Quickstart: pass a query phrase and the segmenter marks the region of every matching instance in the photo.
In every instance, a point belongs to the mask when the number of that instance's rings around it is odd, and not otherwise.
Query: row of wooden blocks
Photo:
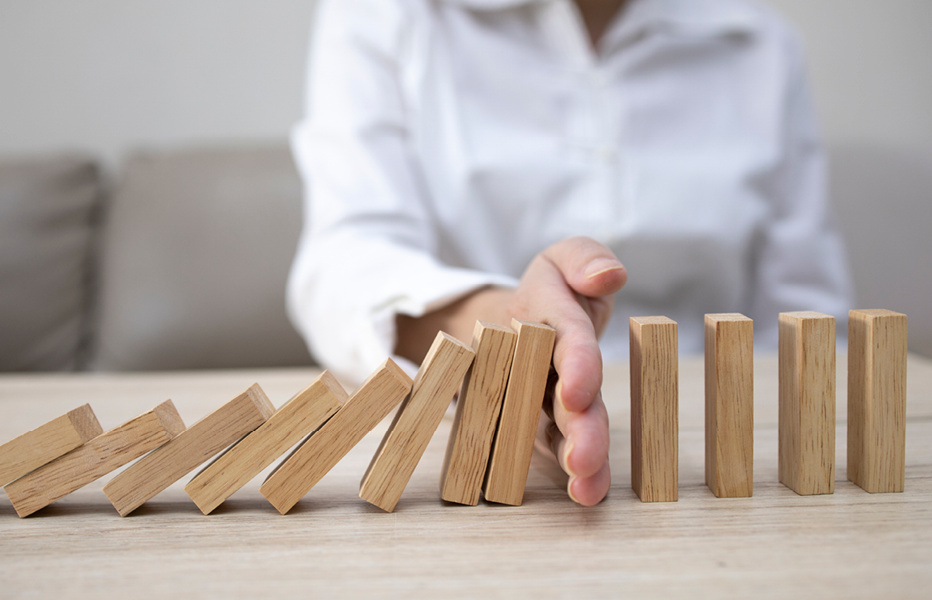
[[[441,498],[474,506],[482,494],[487,501],[515,505],[522,502],[556,334],[549,326],[513,320],[512,329],[477,322],[471,348],[440,332],[413,381],[389,359],[350,397],[327,371],[276,411],[257,384],[187,429],[170,401],[105,434],[87,404],[0,447],[0,478],[17,513],[24,517],[141,456],[145,456],[103,487],[119,514],[125,516],[224,449],[229,448],[191,480],[184,489],[206,515],[296,444],[259,490],[282,514],[286,514],[339,460],[400,403],[399,408],[362,479],[359,497],[392,512],[455,392],[460,395],[441,473]],[[849,318],[848,478],[870,492],[903,491],[905,475],[906,316],[888,310],[851,311]],[[834,492],[835,366],[835,320],[830,316],[806,312],[779,315],[779,478],[800,495]],[[632,485],[641,501],[676,501],[678,493],[678,351],[676,322],[664,317],[643,317],[630,320]],[[753,489],[753,322],[739,314],[706,315],[706,483],[717,497],[751,497]]]
[[[555,331],[548,326],[513,319],[511,328],[477,322],[471,348],[441,331],[413,380],[389,358],[350,396],[327,370],[277,411],[257,384],[186,429],[171,400],[105,434],[88,404],[0,446],[0,480],[19,517],[25,517],[139,457],[138,461],[108,482],[102,489],[122,517],[128,514],[214,456],[228,448],[185,486],[185,491],[206,515],[294,446],[261,486],[259,491],[284,515],[371,430],[401,403],[360,483],[360,497],[387,511],[393,510],[455,393],[461,393],[441,475],[441,497],[449,502],[476,505],[481,494],[489,501],[517,506],[522,502],[553,352]]]
[[[907,317],[889,310],[852,310],[849,314],[848,339],[847,478],[868,492],[903,492],[905,483],[905,450]],[[794,312],[779,314],[778,469],[780,482],[801,495],[828,494],[835,492],[835,366],[836,334],[834,317],[814,312]],[[717,497],[750,497],[753,492],[753,321],[741,314],[711,314],[705,316],[705,482]],[[678,380],[677,323],[664,317],[643,317],[630,320],[632,486],[642,501],[677,501],[678,492]]]

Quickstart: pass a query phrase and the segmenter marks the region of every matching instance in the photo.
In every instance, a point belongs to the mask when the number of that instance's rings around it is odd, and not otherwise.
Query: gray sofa
[[[283,290],[301,226],[301,185],[286,145],[265,147],[225,147],[136,154],[127,160],[113,185],[108,185],[94,160],[80,155],[0,162],[0,371],[60,370],[134,370],[292,366],[313,364],[305,345],[286,319]]]
[[[72,156],[0,161],[0,371],[67,370],[149,370],[312,365],[312,359],[285,316],[284,286],[301,227],[301,185],[285,143],[277,145],[187,149],[134,155],[127,160],[111,186],[92,157]],[[932,357],[932,299],[927,230],[932,220],[932,165],[874,150],[848,147],[832,151],[833,197],[848,244],[860,306],[892,308],[910,315],[910,349]]]

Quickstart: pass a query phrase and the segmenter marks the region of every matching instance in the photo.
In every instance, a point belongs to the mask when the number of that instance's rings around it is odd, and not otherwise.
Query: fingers
[[[585,411],[579,412],[567,411],[555,403],[554,410],[555,423],[558,429],[557,433],[551,432],[551,446],[562,468],[572,477],[589,478],[596,474],[608,460],[609,448],[609,427],[607,411],[599,393],[591,405]]]
[[[550,448],[562,468],[570,477],[566,491],[574,501],[585,506],[591,506],[601,501],[608,492],[611,482],[608,454],[609,448],[608,417],[600,396],[590,408],[581,413],[571,413],[555,408],[557,423],[551,423],[547,430],[550,441]]]
[[[542,255],[556,267],[573,290],[586,297],[594,298],[614,294],[622,288],[627,278],[627,271],[611,250],[590,238],[577,237],[564,240],[547,248]]]

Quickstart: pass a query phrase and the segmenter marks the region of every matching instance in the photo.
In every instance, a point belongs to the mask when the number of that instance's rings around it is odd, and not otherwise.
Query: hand
[[[545,402],[545,411],[553,422],[546,430],[550,447],[563,469],[570,477],[567,490],[573,500],[585,506],[597,504],[606,496],[610,485],[608,415],[601,397],[602,363],[598,341],[612,314],[613,296],[626,282],[627,275],[623,266],[608,248],[588,238],[571,238],[551,246],[536,257],[526,270],[517,289],[512,290],[507,312],[516,318],[548,324],[556,329],[553,363],[557,378],[552,394]]]
[[[598,341],[612,314],[613,295],[625,284],[629,274],[611,251],[591,238],[569,238],[548,248],[532,259],[516,289],[484,288],[447,306],[417,318],[399,315],[397,319],[398,337],[394,352],[416,363],[421,363],[438,331],[442,330],[461,340],[470,340],[476,319],[509,325],[512,317],[549,325],[557,331],[553,352],[553,364],[558,379],[544,402],[544,411],[553,424],[543,429],[549,439],[545,440],[563,469],[570,476],[567,491],[573,500],[586,506],[597,504],[607,495],[611,479],[608,464],[608,414],[602,401],[602,358]]]

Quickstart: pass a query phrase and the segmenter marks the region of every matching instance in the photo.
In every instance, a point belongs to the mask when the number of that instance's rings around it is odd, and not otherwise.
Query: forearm
[[[508,308],[514,293],[513,289],[491,286],[486,286],[450,304],[419,317],[412,317],[400,314],[396,317],[397,337],[395,353],[417,364],[421,363],[438,331],[443,331],[468,344],[471,340],[475,321],[480,320],[505,325],[509,325],[510,319]]]

